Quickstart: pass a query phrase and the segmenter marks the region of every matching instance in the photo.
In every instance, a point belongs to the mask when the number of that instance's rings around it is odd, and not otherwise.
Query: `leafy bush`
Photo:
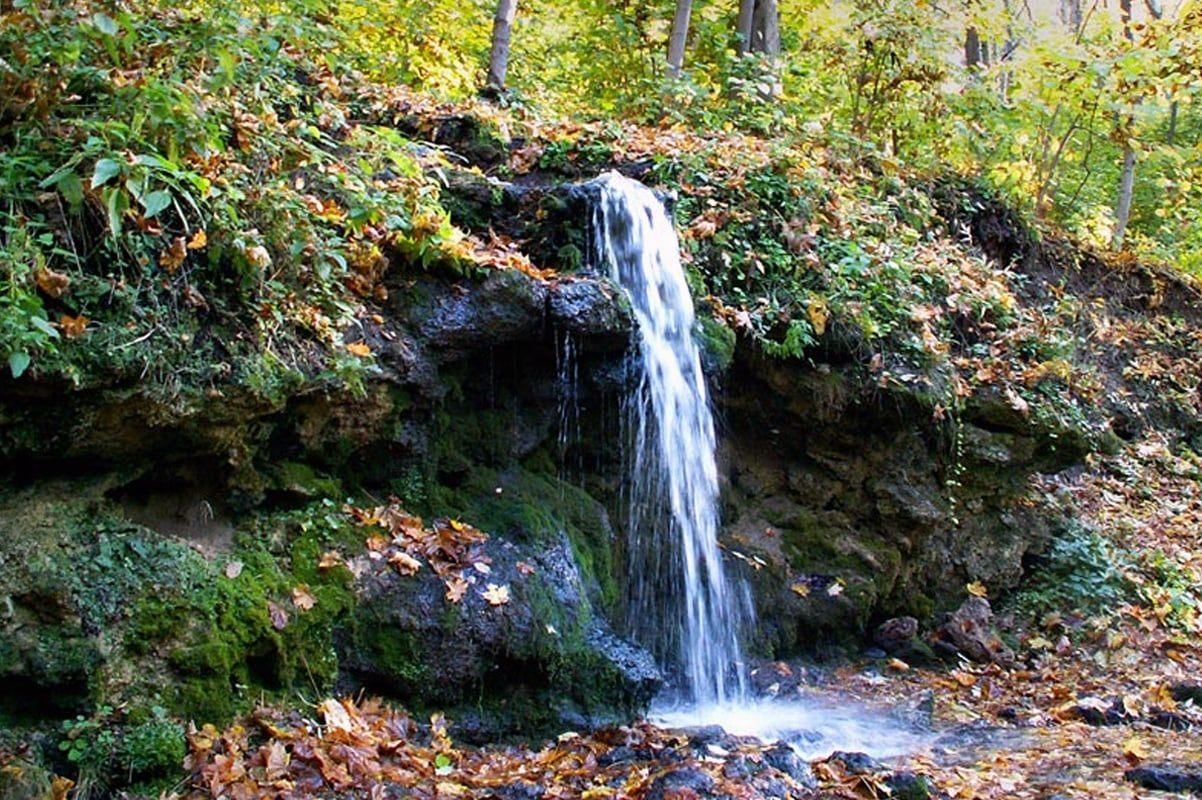
[[[1047,552],[1038,557],[1019,591],[1012,600],[1014,608],[1024,615],[1035,617],[1054,611],[1074,611],[1086,614],[1103,613],[1134,597],[1134,586],[1124,574],[1128,559],[1111,544],[1093,531],[1074,521],[1065,525],[1053,540]]]

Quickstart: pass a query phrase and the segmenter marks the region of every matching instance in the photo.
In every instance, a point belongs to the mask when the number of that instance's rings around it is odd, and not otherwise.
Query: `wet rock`
[[[1146,721],[1152,726],[1177,732],[1190,730],[1194,724],[1191,718],[1183,714],[1172,711],[1157,709],[1148,716]]]
[[[880,648],[890,653],[917,636],[919,628],[918,620],[913,617],[907,616],[887,620],[878,626],[873,636],[873,640]]]
[[[1202,707],[1202,683],[1188,682],[1178,682],[1170,685],[1170,693],[1174,700],[1178,702],[1192,702],[1196,705]]]
[[[931,781],[925,776],[903,771],[890,774],[885,781],[891,792],[890,797],[894,800],[929,800],[933,793],[933,787]]]
[[[865,658],[876,660],[882,660],[888,657],[888,653],[884,650],[878,647],[872,647],[865,649],[864,654]]]
[[[499,800],[538,800],[545,795],[545,787],[526,781],[515,781],[515,782],[492,790],[492,796]]]
[[[551,320],[565,330],[579,337],[586,337],[585,345],[595,347],[600,343],[615,344],[620,347],[625,346],[633,326],[629,306],[621,289],[606,279],[594,279],[562,281],[554,285],[550,290],[548,307]]]
[[[704,772],[693,768],[682,768],[667,773],[654,780],[650,786],[645,796],[646,800],[667,800],[684,796],[689,796],[701,798],[713,796],[713,791],[715,784],[714,779]]]
[[[828,761],[838,763],[848,772],[852,774],[868,774],[881,771],[885,768],[881,763],[864,753],[858,752],[835,751],[829,756]]]
[[[695,747],[703,747],[707,745],[720,743],[727,735],[726,731],[719,725],[707,725],[695,727],[686,728],[681,731],[687,736],[691,745]]]
[[[1120,725],[1130,720],[1121,698],[1117,697],[1112,698],[1108,701],[1095,697],[1087,697],[1072,706],[1068,711],[1069,715],[1095,727]]]
[[[602,767],[607,767],[613,764],[634,760],[639,757],[637,752],[633,748],[623,745],[611,749],[601,754],[597,759],[598,764]]]
[[[817,784],[809,765],[792,747],[783,743],[779,743],[766,750],[763,754],[765,762],[774,768],[787,775],[799,784],[808,788],[815,788]]]
[[[993,616],[989,602],[984,597],[969,597],[934,633],[935,643],[952,647],[953,651],[979,663],[997,663],[1003,666],[1012,666],[1015,660],[1013,651],[1002,642],[993,629]]]
[[[425,318],[420,325],[421,336],[441,360],[452,360],[475,350],[485,348],[499,342],[533,340],[541,336],[549,289],[545,283],[534,280],[515,270],[496,272],[470,291],[461,294],[452,292],[437,294],[429,308],[418,312],[406,308],[407,313]]]
[[[1147,789],[1172,792],[1202,792],[1202,767],[1194,765],[1188,767],[1170,764],[1148,764],[1126,771],[1123,776],[1129,781]]]
[[[480,546],[479,557],[488,560],[488,575],[468,567],[463,576],[470,584],[457,604],[447,602],[444,581],[426,570],[404,577],[385,561],[362,556],[349,567],[358,575],[354,588],[359,600],[355,624],[341,632],[337,640],[345,690],[367,689],[387,693],[415,706],[462,707],[456,716],[461,737],[478,742],[513,733],[548,733],[566,728],[584,729],[640,711],[660,685],[659,673],[648,653],[610,632],[604,618],[594,612],[569,542],[563,537],[531,547],[492,538]],[[488,584],[510,587],[510,601],[492,607],[482,595]],[[480,684],[489,684],[492,701],[477,709]]]

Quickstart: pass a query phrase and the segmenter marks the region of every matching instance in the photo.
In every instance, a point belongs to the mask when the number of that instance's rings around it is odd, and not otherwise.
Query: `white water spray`
[[[693,338],[694,312],[673,226],[660,201],[646,186],[611,171],[596,180],[600,193],[593,220],[598,257],[629,296],[639,335],[638,386],[625,405],[630,449],[627,495],[629,584],[627,628],[663,662],[680,671],[682,700],[695,706],[721,705],[744,698],[745,686],[738,636],[740,609],[725,577],[718,542],[718,477],[715,456],[715,434],[698,347]]]

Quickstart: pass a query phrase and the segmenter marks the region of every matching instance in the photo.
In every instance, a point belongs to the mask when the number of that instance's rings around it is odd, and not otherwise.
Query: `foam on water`
[[[921,731],[881,711],[857,705],[844,699],[834,699],[830,701],[762,699],[734,703],[654,708],[649,721],[668,728],[683,728],[717,724],[732,735],[753,736],[764,741],[781,741],[789,743],[806,760],[825,757],[836,751],[862,752],[880,760],[921,750],[931,742],[931,734]]]

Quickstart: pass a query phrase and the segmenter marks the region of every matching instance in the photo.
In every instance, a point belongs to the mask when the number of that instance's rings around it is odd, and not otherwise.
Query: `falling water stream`
[[[720,705],[744,697],[745,686],[739,642],[739,605],[724,573],[718,542],[718,476],[715,455],[715,433],[698,347],[693,337],[694,312],[674,228],[660,200],[644,185],[614,172],[596,179],[600,193],[593,217],[597,255],[629,298],[638,329],[638,382],[626,405],[625,415],[630,441],[626,505],[630,574],[627,628],[679,676],[678,700],[693,706]]]
[[[628,296],[637,326],[636,384],[623,409],[628,583],[626,626],[628,633],[649,648],[677,685],[653,710],[656,720],[671,726],[719,723],[730,732],[784,740],[807,757],[839,748],[860,749],[882,756],[913,750],[924,737],[911,729],[846,702],[823,703],[750,698],[739,640],[740,629],[752,621],[748,587],[727,581],[718,544],[719,491],[714,424],[694,331],[694,310],[673,225],[660,199],[643,184],[611,172],[593,181],[599,193],[592,219],[597,259]],[[571,352],[565,348],[563,363],[572,363]]]

